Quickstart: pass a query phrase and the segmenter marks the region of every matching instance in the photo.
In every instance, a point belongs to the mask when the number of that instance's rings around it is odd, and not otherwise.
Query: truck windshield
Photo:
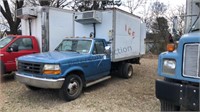
[[[7,36],[9,37],[5,37],[1,39],[0,40],[0,49],[3,48],[15,38],[16,37]]]
[[[67,51],[74,52],[85,53],[89,53],[92,41],[90,40],[66,40],[62,41],[62,42],[56,49],[56,51]]]

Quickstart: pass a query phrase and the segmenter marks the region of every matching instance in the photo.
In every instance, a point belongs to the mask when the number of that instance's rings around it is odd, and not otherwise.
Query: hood
[[[196,42],[200,42],[200,32],[191,32],[193,33],[186,34],[181,37],[179,43],[185,43]]]
[[[77,58],[79,59],[89,56],[89,54],[82,54],[74,52],[64,52],[52,51],[54,52],[49,52],[34,54],[23,56],[19,57],[18,60],[21,61],[35,62],[46,63],[65,63],[66,61],[77,60]]]

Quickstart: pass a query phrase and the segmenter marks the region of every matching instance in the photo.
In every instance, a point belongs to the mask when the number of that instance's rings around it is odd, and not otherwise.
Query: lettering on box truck
[[[134,39],[135,37],[135,33],[129,26],[125,25],[125,30],[128,34],[130,36]]]

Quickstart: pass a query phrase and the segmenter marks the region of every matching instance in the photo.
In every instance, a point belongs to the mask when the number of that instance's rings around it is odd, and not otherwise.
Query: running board
[[[86,84],[86,87],[88,87],[103,81],[107,80],[111,78],[111,76],[107,76],[105,77],[104,77],[100,79],[94,81]]]

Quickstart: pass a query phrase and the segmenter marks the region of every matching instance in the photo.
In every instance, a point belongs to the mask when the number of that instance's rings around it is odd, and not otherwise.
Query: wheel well
[[[70,75],[71,74],[75,74],[79,76],[80,76],[81,80],[82,79],[84,87],[86,85],[86,81],[84,75],[85,74],[81,71],[79,70],[75,70],[68,73]]]

